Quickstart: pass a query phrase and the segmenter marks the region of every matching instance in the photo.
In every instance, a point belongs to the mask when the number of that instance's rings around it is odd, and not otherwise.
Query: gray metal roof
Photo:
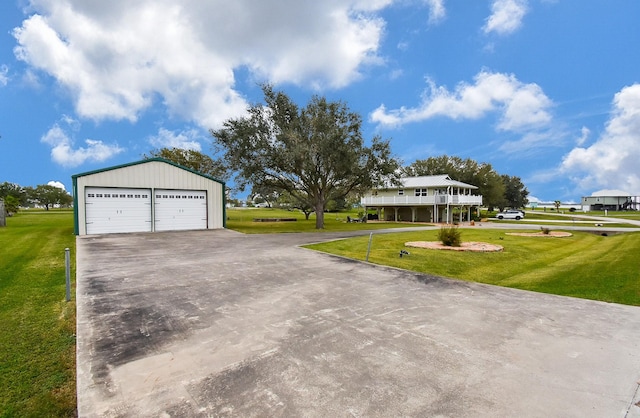
[[[424,176],[414,177],[406,177],[401,180],[404,188],[424,188],[447,187],[452,186],[467,189],[476,189],[479,187],[451,179],[448,175],[445,174],[441,175]]]
[[[72,175],[72,180],[75,182],[77,178],[104,172],[142,164],[146,164],[152,162],[159,162],[168,164],[181,169],[192,173],[199,176],[212,180],[221,184],[225,186],[225,182],[215,178],[207,174],[202,173],[181,165],[169,160],[162,158],[158,157],[154,157],[124,164],[113,166]]]

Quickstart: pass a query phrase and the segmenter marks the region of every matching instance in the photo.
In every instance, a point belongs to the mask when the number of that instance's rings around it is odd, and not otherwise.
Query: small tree
[[[554,201],[554,205],[555,207],[557,212],[559,212],[559,209],[561,205],[561,201],[560,200],[556,200]]]
[[[9,195],[4,198],[4,211],[6,215],[6,216],[10,217],[14,214],[18,212],[19,208],[19,200],[13,196]]]
[[[502,175],[502,179],[505,186],[505,191],[504,200],[507,206],[515,209],[518,208],[524,208],[528,203],[528,196],[529,192],[522,182],[520,178],[516,176]]]
[[[439,240],[446,246],[459,247],[461,246],[461,233],[457,226],[453,225],[454,226],[442,226],[439,232],[438,235]]]

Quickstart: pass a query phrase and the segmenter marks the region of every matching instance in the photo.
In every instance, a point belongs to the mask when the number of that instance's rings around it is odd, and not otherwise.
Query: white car
[[[497,213],[496,218],[501,220],[504,219],[512,219],[519,220],[525,217],[525,216],[524,212],[517,210],[505,210],[505,211]]]

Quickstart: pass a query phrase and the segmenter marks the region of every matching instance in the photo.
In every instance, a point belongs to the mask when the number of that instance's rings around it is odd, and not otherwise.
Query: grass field
[[[75,301],[65,302],[65,248],[70,248],[74,267],[75,243],[72,212],[52,210],[46,213],[39,211],[24,211],[6,220],[8,226],[0,229],[0,417],[54,417],[75,416],[76,406],[75,362]]]
[[[305,232],[319,232],[315,227],[315,214],[311,214],[307,221],[304,214],[298,211],[290,211],[272,208],[239,208],[237,209],[227,209],[227,228],[250,234],[255,233],[282,233]],[[325,213],[324,218],[325,223],[323,231],[339,231],[380,229],[405,227],[415,225],[410,223],[379,223],[375,222],[361,223],[346,223],[347,217],[358,218],[358,211],[351,212]],[[253,222],[257,218],[295,218],[296,222]]]
[[[583,232],[577,232],[570,238],[537,238],[505,235],[506,231],[475,228],[461,229],[463,241],[479,241],[502,245],[505,251],[497,253],[476,253],[407,248],[403,244],[409,241],[437,241],[437,231],[385,234],[373,235],[369,262],[420,272],[465,280],[548,293],[640,306],[640,233],[636,232],[611,236],[604,236]],[[312,245],[308,248],[361,260],[366,258],[369,236]],[[399,258],[400,249],[408,250],[410,255]]]

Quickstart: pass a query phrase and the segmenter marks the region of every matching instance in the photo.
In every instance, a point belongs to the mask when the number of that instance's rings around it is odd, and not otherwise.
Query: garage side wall
[[[75,200],[77,215],[77,235],[86,235],[86,212],[85,191],[86,187],[115,187],[151,189],[152,193],[157,189],[172,189],[205,190],[207,194],[207,229],[214,229],[224,228],[224,185],[219,182],[161,161],[151,161],[78,176],[76,180]]]

